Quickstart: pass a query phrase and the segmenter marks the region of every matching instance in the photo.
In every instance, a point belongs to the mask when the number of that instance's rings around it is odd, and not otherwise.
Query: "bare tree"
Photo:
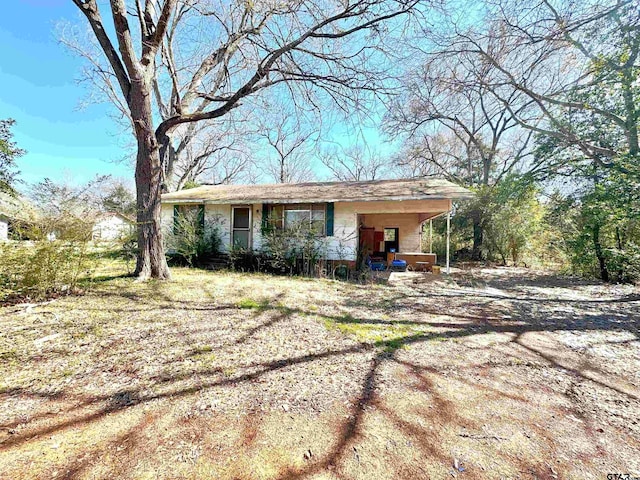
[[[203,121],[203,125],[191,133],[188,141],[183,140],[179,148],[173,150],[170,171],[165,171],[165,187],[170,191],[183,189],[186,185],[203,181],[209,184],[228,184],[240,179],[251,163],[251,150],[246,138],[241,138],[233,128],[225,129],[212,128]]]
[[[639,151],[638,122],[640,118],[640,108],[635,91],[640,60],[640,20],[637,3],[627,0],[584,2],[580,3],[545,0],[525,7],[514,0],[498,0],[488,5],[486,30],[470,29],[456,31],[445,51],[453,57],[464,51],[476,66],[472,83],[486,89],[520,127],[530,130],[540,137],[548,138],[561,148],[571,149],[602,168],[614,168],[629,173],[629,165],[624,156],[638,157]]]
[[[424,64],[415,71],[408,73],[405,80],[405,93],[393,103],[387,118],[388,129],[395,134],[405,134],[406,144],[396,162],[405,174],[417,176],[443,176],[453,182],[467,186],[484,187],[490,188],[511,173],[530,172],[538,166],[532,155],[532,131],[523,129],[510,111],[483,85],[475,81],[478,77],[487,78],[489,67],[478,67],[475,57],[462,49],[455,51],[450,44],[446,49],[429,52],[425,57]],[[474,240],[473,247],[473,258],[480,259],[483,240],[482,210],[470,212],[473,222]]]
[[[265,117],[260,121],[259,130],[257,136],[258,142],[266,146],[264,153],[265,157],[261,163],[268,178],[277,183],[297,183],[314,180],[314,177],[311,160],[312,149],[311,148],[312,138],[316,133],[297,113],[294,109],[288,109],[276,108],[272,114]]]
[[[393,103],[387,118],[388,129],[393,132],[405,134],[408,141],[403,157],[398,159],[401,165],[408,165],[416,173],[423,175],[444,175],[454,182],[470,186],[491,185],[497,183],[507,174],[531,168],[531,132],[523,130],[510,112],[484,86],[476,82],[476,75],[486,76],[487,72],[477,72],[478,67],[474,62],[474,58],[462,50],[453,53],[450,46],[446,51],[436,50],[428,54],[423,65],[417,70],[408,74],[405,81],[405,94]]]
[[[389,172],[389,159],[385,158],[377,152],[373,152],[368,148],[362,145],[355,145],[344,149],[342,148],[325,151],[321,158],[322,163],[331,171],[333,179],[341,181],[360,181],[377,180],[386,176]]]
[[[165,169],[172,150],[171,134],[178,126],[222,118],[240,106],[243,100],[268,87],[283,83],[293,90],[298,86],[310,85],[331,95],[336,101],[357,102],[356,92],[384,89],[385,69],[373,70],[370,59],[383,45],[383,36],[377,34],[380,25],[397,19],[415,10],[419,0],[405,1],[383,0],[325,1],[285,3],[226,2],[213,0],[189,0],[137,1],[128,8],[125,0],[109,0],[115,35],[110,37],[97,0],[73,0],[88,22],[110,66],[109,74],[118,85],[120,101],[128,114],[136,139],[137,150],[135,175],[136,179],[139,254],[135,274],[141,278],[166,278],[170,276],[163,250],[160,223],[160,198]],[[153,102],[161,81],[171,84],[171,93],[160,121],[156,121]]]
[[[237,109],[228,114],[223,121],[213,120],[187,124],[174,129],[163,166],[163,191],[173,191],[183,189],[183,185],[200,181],[200,176],[206,176],[207,183],[230,183],[242,177],[250,163],[238,153],[247,149],[246,139],[253,131],[249,120],[238,113]],[[115,114],[110,114],[112,118],[124,131],[135,132],[127,103],[122,97],[121,91],[109,63],[93,33],[78,30],[77,26],[67,22],[59,22],[57,34],[60,42],[86,62],[81,72],[80,83],[89,83],[88,95],[79,103],[82,108],[94,103],[109,103],[115,108]],[[174,48],[161,46],[157,74],[153,81],[153,106],[158,116],[164,121],[175,109],[174,103],[180,98],[173,94],[175,85],[167,80],[166,70],[170,68],[181,70],[177,65]],[[125,142],[127,149],[134,148],[130,143]],[[129,160],[129,156],[124,156],[123,161]]]

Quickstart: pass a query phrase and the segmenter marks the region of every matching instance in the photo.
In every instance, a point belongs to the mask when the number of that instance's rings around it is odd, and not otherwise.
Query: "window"
[[[205,208],[204,204],[198,204],[196,205],[174,205],[174,224],[173,228],[174,234],[181,234],[185,230],[190,231],[195,227],[198,234],[202,234],[204,231],[205,217]]]
[[[287,209],[285,206],[284,217],[284,228],[288,230],[301,226],[306,225],[310,225],[311,215],[311,210],[307,209]]]
[[[248,207],[233,207],[232,236],[232,243],[233,247],[245,249],[250,249],[251,245],[251,238],[250,234],[251,226],[251,209]]]
[[[396,238],[396,229],[394,228],[385,228],[384,231],[384,241],[395,242]]]
[[[270,208],[269,219],[272,225],[277,229],[282,229],[307,228],[321,236],[325,236],[325,204],[288,204],[284,205],[275,205]]]

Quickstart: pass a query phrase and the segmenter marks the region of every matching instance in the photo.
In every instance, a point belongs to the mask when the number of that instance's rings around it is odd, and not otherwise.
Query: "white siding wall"
[[[8,224],[5,220],[1,219],[0,220],[0,241],[7,241],[8,239]]]
[[[218,227],[222,242],[221,249],[223,251],[228,251],[231,240],[231,206],[219,204],[215,205],[207,204],[205,207],[205,226],[216,225]]]
[[[261,229],[262,223],[262,204],[252,204],[252,245],[254,250],[260,249],[262,245]]]
[[[358,241],[358,215],[363,214],[440,212],[448,210],[451,204],[450,200],[424,200],[414,201],[337,202],[334,206],[334,235],[324,240],[325,258],[332,260],[356,260]],[[205,204],[205,218],[207,223],[215,221],[220,224],[224,250],[228,249],[231,239],[231,205],[219,205]],[[259,249],[261,245],[262,204],[252,204],[252,240],[254,249]],[[403,243],[403,233],[400,231],[401,251],[419,251],[419,219],[416,214],[414,233],[410,235],[405,233],[407,243]],[[162,204],[162,221],[165,228],[170,228],[173,224],[173,204]],[[407,224],[405,228],[408,233],[410,229]],[[399,225],[384,225],[391,227]]]
[[[222,204],[205,204],[205,226],[208,227],[214,224],[218,226],[222,242],[222,250],[227,251],[229,247],[231,239],[231,206]],[[162,204],[161,211],[161,221],[163,232],[167,235],[173,227],[174,204]]]
[[[171,204],[161,204],[161,223],[163,231],[165,235],[169,232],[173,225],[173,212],[174,206]]]
[[[357,204],[353,202],[347,202],[343,203],[334,203],[334,237],[327,237],[327,247],[326,258],[329,260],[356,260],[358,241],[357,208]]]
[[[112,241],[123,238],[133,230],[133,225],[122,218],[118,216],[111,216],[101,220],[94,225],[92,232],[93,239],[97,241]]]

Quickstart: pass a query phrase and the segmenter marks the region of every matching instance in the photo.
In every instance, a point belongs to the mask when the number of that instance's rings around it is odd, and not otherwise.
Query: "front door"
[[[399,252],[399,228],[384,228],[384,240],[385,252],[388,253],[392,251],[392,248],[395,252]]]
[[[251,248],[251,207],[233,207],[232,212],[232,246],[235,248],[240,248],[248,250]]]

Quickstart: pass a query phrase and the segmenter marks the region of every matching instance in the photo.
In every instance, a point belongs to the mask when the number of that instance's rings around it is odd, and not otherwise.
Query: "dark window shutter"
[[[263,203],[262,206],[262,215],[261,226],[262,232],[264,232],[268,230],[269,224],[269,215],[270,211],[269,204]]]
[[[179,220],[180,210],[179,205],[174,205],[173,212],[173,233],[177,235],[179,232],[178,233],[179,227]]]
[[[201,235],[204,231],[205,219],[205,206],[203,203],[202,205],[198,205],[198,209],[197,218],[199,228],[199,232]]]
[[[334,236],[334,203],[331,202],[326,204],[325,226],[326,228],[326,236]]]

